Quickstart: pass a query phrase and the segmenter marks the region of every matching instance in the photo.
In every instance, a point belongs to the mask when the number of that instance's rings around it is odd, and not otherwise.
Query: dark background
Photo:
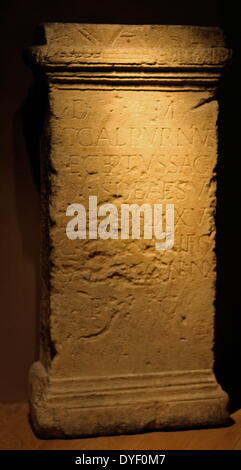
[[[1,247],[0,278],[1,298],[0,335],[0,401],[7,402],[27,400],[27,377],[29,366],[38,356],[39,253],[39,196],[38,141],[44,109],[44,95],[32,88],[33,80],[32,73],[23,62],[22,51],[24,47],[32,45],[36,40],[35,30],[37,25],[44,22],[134,23],[216,25],[223,27],[228,45],[233,49],[233,60],[226,71],[220,85],[220,108],[219,127],[220,141],[218,169],[217,246],[218,269],[214,350],[215,356],[215,370],[219,381],[230,396],[232,410],[241,406],[241,364],[240,273],[240,235],[238,228],[240,213],[240,166],[241,148],[240,141],[241,131],[240,127],[241,103],[239,87],[238,66],[240,59],[240,27],[236,20],[239,16],[238,8],[233,1],[222,2],[215,0],[177,1],[155,1],[65,0],[54,1],[38,0],[9,0],[1,2],[0,42],[1,46],[0,101],[1,118],[0,179],[1,226],[0,239]]]

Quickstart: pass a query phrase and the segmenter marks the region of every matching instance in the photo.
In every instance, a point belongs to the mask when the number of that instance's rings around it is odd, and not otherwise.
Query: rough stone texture
[[[70,436],[130,432],[147,429],[220,424],[227,419],[227,398],[213,375],[213,336],[215,288],[215,169],[217,158],[217,106],[215,91],[221,69],[229,57],[219,28],[172,26],[149,26],[58,24],[45,24],[44,29],[47,44],[31,48],[31,56],[45,71],[49,84],[49,109],[43,139],[42,227],[43,237],[41,325],[41,357],[30,370],[30,399],[32,420],[37,433],[44,436]],[[121,203],[175,203],[175,242],[173,250],[156,251],[155,240],[69,240],[66,235],[66,207],[72,203],[81,203],[87,207],[90,194],[98,196],[98,204],[111,203],[119,207]]]

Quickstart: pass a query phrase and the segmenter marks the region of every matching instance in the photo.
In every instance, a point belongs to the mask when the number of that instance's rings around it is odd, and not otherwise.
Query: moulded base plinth
[[[30,407],[33,426],[38,436],[43,437],[71,437],[131,433],[136,433],[144,430],[173,429],[195,426],[208,426],[225,424],[228,418],[228,399],[226,394],[216,382],[213,372],[209,370],[199,370],[175,371],[151,374],[139,374],[122,376],[65,378],[55,378],[48,374],[40,362],[35,362],[31,368],[30,373]]]

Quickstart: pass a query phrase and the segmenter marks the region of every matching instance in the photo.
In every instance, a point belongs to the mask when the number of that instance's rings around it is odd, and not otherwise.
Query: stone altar
[[[30,369],[30,406],[33,425],[40,436],[74,436],[132,432],[153,429],[222,424],[227,420],[227,396],[216,381],[213,371],[215,276],[215,168],[217,161],[217,124],[218,106],[215,93],[220,74],[229,56],[220,28],[186,26],[63,24],[44,24],[45,44],[30,48],[31,59],[46,75],[49,88],[49,108],[42,139],[42,269],[40,359]],[[104,205],[116,206],[119,215],[122,204],[160,204],[174,206],[174,240],[168,249],[156,250],[154,237],[125,238],[118,226],[113,237],[99,238],[96,217],[101,221],[106,213],[97,209]],[[77,235],[74,226],[82,223],[76,212],[78,205],[86,208],[85,221]],[[90,200],[95,206],[95,217],[88,220]]]

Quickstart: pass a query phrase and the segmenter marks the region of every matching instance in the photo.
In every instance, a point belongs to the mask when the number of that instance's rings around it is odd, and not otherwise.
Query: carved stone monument
[[[213,371],[215,276],[215,168],[217,160],[217,118],[218,108],[215,93],[221,71],[229,55],[219,28],[185,26],[64,24],[44,24],[46,44],[31,48],[30,55],[47,76],[49,90],[49,108],[42,140],[42,260],[41,345],[40,360],[33,365],[30,372],[30,401],[32,421],[38,434],[44,436],[71,436],[133,432],[149,429],[221,424],[227,419],[227,396],[216,381]],[[121,207],[128,204],[136,206],[161,204],[174,210],[174,238],[167,248],[157,248],[155,236],[128,237],[120,224]],[[105,237],[99,235],[109,208],[109,226],[114,206],[119,214],[112,237],[105,226]],[[168,221],[163,211],[163,231]]]

